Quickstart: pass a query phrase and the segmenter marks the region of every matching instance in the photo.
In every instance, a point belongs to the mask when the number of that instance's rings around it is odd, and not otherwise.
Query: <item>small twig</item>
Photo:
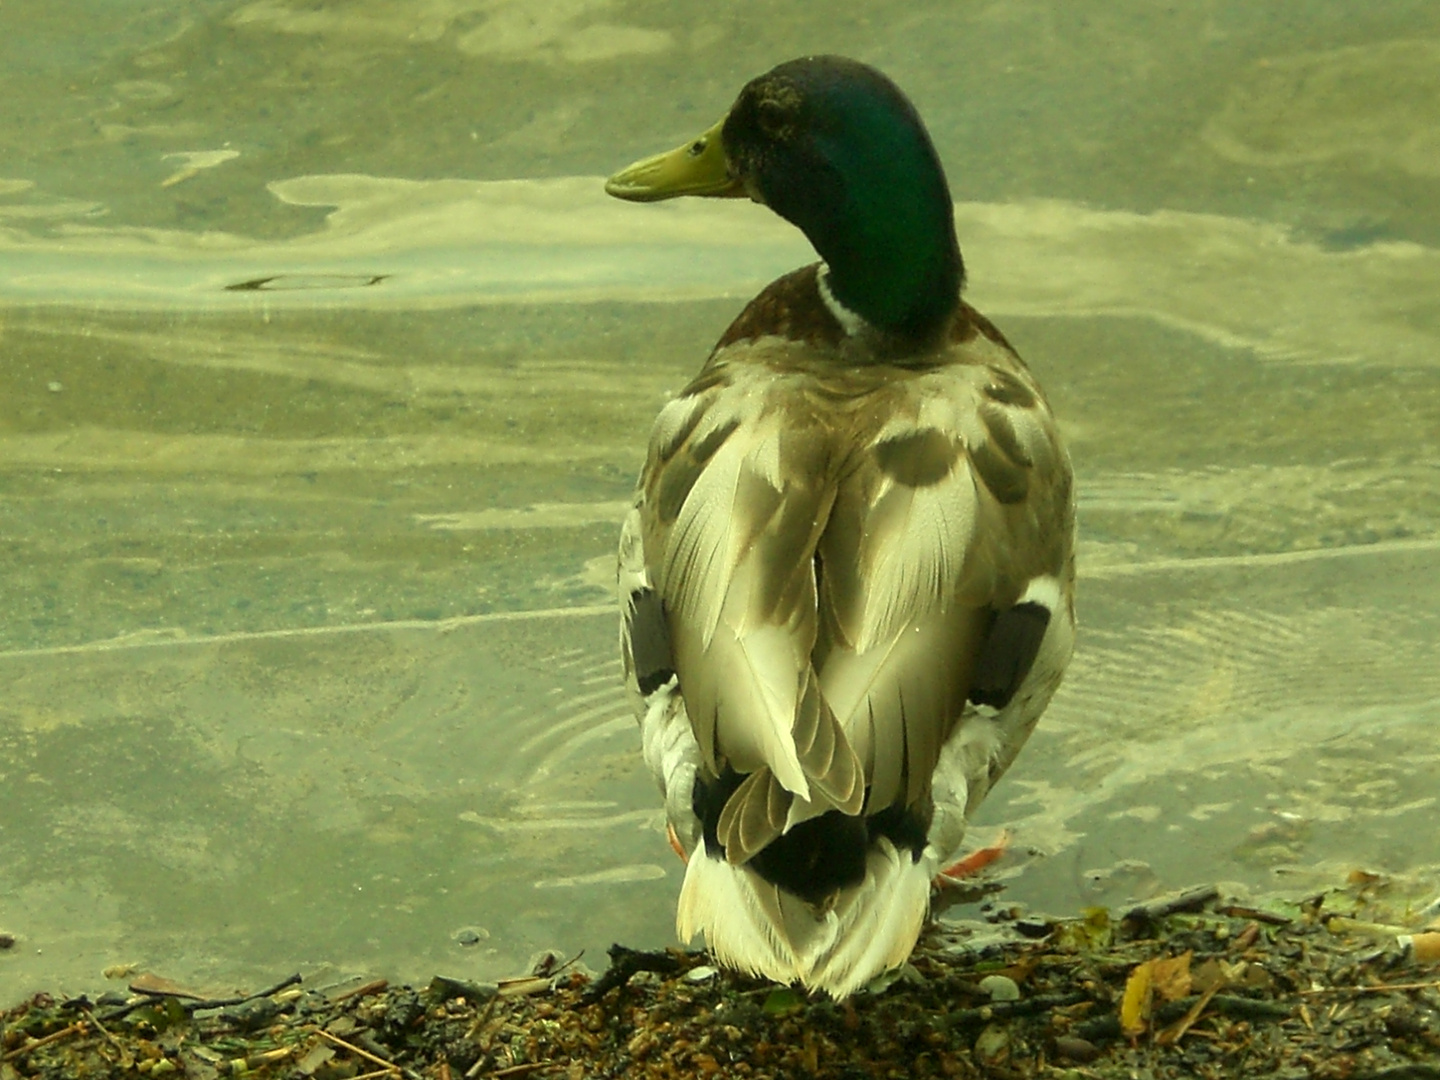
[[[497,983],[477,983],[445,976],[435,975],[427,988],[427,993],[442,995],[448,1000],[458,997],[475,1004],[494,1000],[500,991]]]
[[[388,988],[388,979],[378,978],[367,982],[329,998],[330,1004],[338,1004],[345,1001],[378,993]]]
[[[1440,989],[1440,980],[1423,982],[1390,984],[1380,984],[1315,988],[1298,991],[1303,995],[1315,995],[1333,993],[1355,993],[1420,990],[1433,988]]]
[[[117,1040],[93,1014],[89,1009],[81,1009],[82,1013],[87,1019],[109,1042],[123,1053],[126,1051],[124,1045]]]
[[[1242,951],[1247,950],[1254,945],[1260,934],[1260,923],[1252,919],[1233,940],[1232,944],[1235,949]]]
[[[1244,905],[1232,904],[1215,909],[1218,914],[1239,918],[1245,918],[1255,921],[1275,926],[1282,926],[1289,925],[1294,920],[1289,917],[1276,913]]]
[[[1292,1006],[1221,993],[1213,996],[1211,1002],[1216,1012],[1235,1018],[1253,1020],[1281,1020],[1290,1018],[1293,1014]],[[1107,1015],[1086,1021],[1074,1028],[1074,1034],[1091,1041],[1118,1038],[1122,1032],[1117,1015]],[[1202,995],[1192,995],[1166,1004],[1156,1010],[1153,1024],[1171,1024],[1185,1016]]]
[[[1145,924],[1172,914],[1200,909],[1207,903],[1219,896],[1219,888],[1214,885],[1206,885],[1185,890],[1179,893],[1158,898],[1132,908],[1122,916],[1122,921],[1135,924]]]
[[[373,1080],[380,1077],[393,1075],[399,1069],[392,1067],[361,1074],[351,1079],[354,1080]]]
[[[302,977],[297,973],[290,976],[271,987],[253,994],[228,998],[182,1002],[181,1007],[187,1014],[202,1010],[230,1007],[270,996],[290,986],[302,982]],[[105,1013],[103,1019],[108,1021],[122,1018],[135,1010],[148,1006],[159,1004],[167,999],[180,1000],[173,995],[153,993],[146,995],[135,1001],[119,1006]]]
[[[217,1066],[217,1070],[223,1074],[233,1075],[257,1070],[265,1066],[286,1060],[294,1055],[296,1047],[292,1046],[285,1046],[221,1063]]]
[[[478,1041],[477,1037],[489,1022],[500,1000],[498,995],[490,998],[482,1012],[471,1024],[465,1036],[469,1041]]]
[[[609,949],[610,967],[585,990],[583,1000],[587,1003],[594,1002],[616,987],[626,985],[632,976],[642,971],[653,972],[667,977],[679,974],[681,967],[681,958],[674,953],[667,951],[641,951],[614,944]]]
[[[494,1072],[490,1074],[492,1078],[515,1077],[523,1076],[528,1073],[542,1069],[556,1067],[558,1063],[551,1061],[517,1064]]]
[[[8,1061],[22,1057],[39,1048],[58,1041],[83,1031],[85,1025],[79,1021],[65,1028],[16,1048],[0,1056],[0,1062]]]
[[[1217,1011],[1227,1016],[1235,1018],[1260,1020],[1271,1019],[1279,1020],[1288,1019],[1293,1015],[1294,1010],[1292,1006],[1280,1003],[1227,994],[1216,994],[1212,1000]]]
[[[1019,1001],[997,1002],[975,1008],[959,1010],[944,1017],[944,1024],[948,1027],[981,1027],[994,1021],[1029,1015],[1074,1005],[1091,998],[1080,991],[1060,994],[1040,995]]]
[[[364,1049],[348,1042],[318,1027],[314,1027],[315,1033],[328,1040],[374,1063],[384,1066],[386,1071],[401,1072],[401,1067],[395,1063],[387,1060]]]
[[[465,1080],[473,1080],[488,1065],[490,1057],[489,1038],[482,1046],[478,1038],[488,1024],[500,1000],[498,996],[490,998],[481,1014],[472,1022],[465,1036],[466,1040],[476,1043],[481,1049],[481,1055],[464,1074]]]
[[[1199,1018],[1210,1001],[1224,984],[1218,981],[1204,992],[1187,1013],[1172,1026],[1159,1031],[1154,1040],[1161,1046],[1179,1042]]]
[[[165,996],[149,994],[105,1012],[102,1019],[109,1021],[120,1019],[141,1008],[159,1004],[166,1000]]]
[[[301,974],[296,973],[268,988],[252,994],[228,998],[203,1000],[183,1003],[182,1007],[186,1012],[229,1007],[246,1003],[253,1000],[269,997],[288,987],[302,982]]]
[[[554,988],[554,978],[550,976],[521,976],[514,978],[502,980],[497,984],[497,994],[502,997],[509,997],[526,996],[549,992]]]
[[[585,955],[585,949],[581,948],[574,956],[555,967],[546,974],[553,978],[557,977],[566,970],[576,964]],[[541,974],[539,971],[535,974]]]

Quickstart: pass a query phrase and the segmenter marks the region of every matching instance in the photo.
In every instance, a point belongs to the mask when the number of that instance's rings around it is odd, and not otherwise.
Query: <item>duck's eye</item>
[[[757,124],[764,133],[772,137],[778,135],[786,126],[786,111],[784,107],[772,101],[762,101],[757,105],[756,116]]]
[[[690,146],[688,150],[689,156],[693,158],[701,156],[706,149],[707,143],[705,139],[701,138],[694,141]]]

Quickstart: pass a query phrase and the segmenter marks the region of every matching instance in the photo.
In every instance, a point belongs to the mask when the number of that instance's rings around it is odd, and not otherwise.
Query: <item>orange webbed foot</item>
[[[1001,857],[1008,848],[1011,838],[1010,832],[1005,830],[994,845],[975,850],[949,866],[943,868],[936,874],[934,882],[935,887],[942,888],[961,884],[964,879],[972,876]]]
[[[667,839],[671,848],[683,863],[688,864],[688,856],[672,824],[667,822]]]

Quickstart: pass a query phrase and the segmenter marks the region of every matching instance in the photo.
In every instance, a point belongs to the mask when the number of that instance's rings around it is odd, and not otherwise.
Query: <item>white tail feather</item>
[[[927,854],[917,862],[882,838],[868,855],[865,881],[842,891],[829,910],[817,915],[813,907],[766,882],[752,870],[707,856],[702,847],[691,855],[677,909],[677,932],[684,942],[703,932],[708,946],[722,964],[782,983],[800,982],[806,989],[821,991],[836,999],[844,998],[878,975],[903,963],[913,949],[927,912],[934,860]]]

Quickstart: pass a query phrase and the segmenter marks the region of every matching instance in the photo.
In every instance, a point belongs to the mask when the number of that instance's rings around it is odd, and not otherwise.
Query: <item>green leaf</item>
[[[772,990],[767,997],[762,1007],[763,1012],[769,1015],[782,1015],[802,1009],[804,1003],[802,998],[794,989],[787,987]]]

